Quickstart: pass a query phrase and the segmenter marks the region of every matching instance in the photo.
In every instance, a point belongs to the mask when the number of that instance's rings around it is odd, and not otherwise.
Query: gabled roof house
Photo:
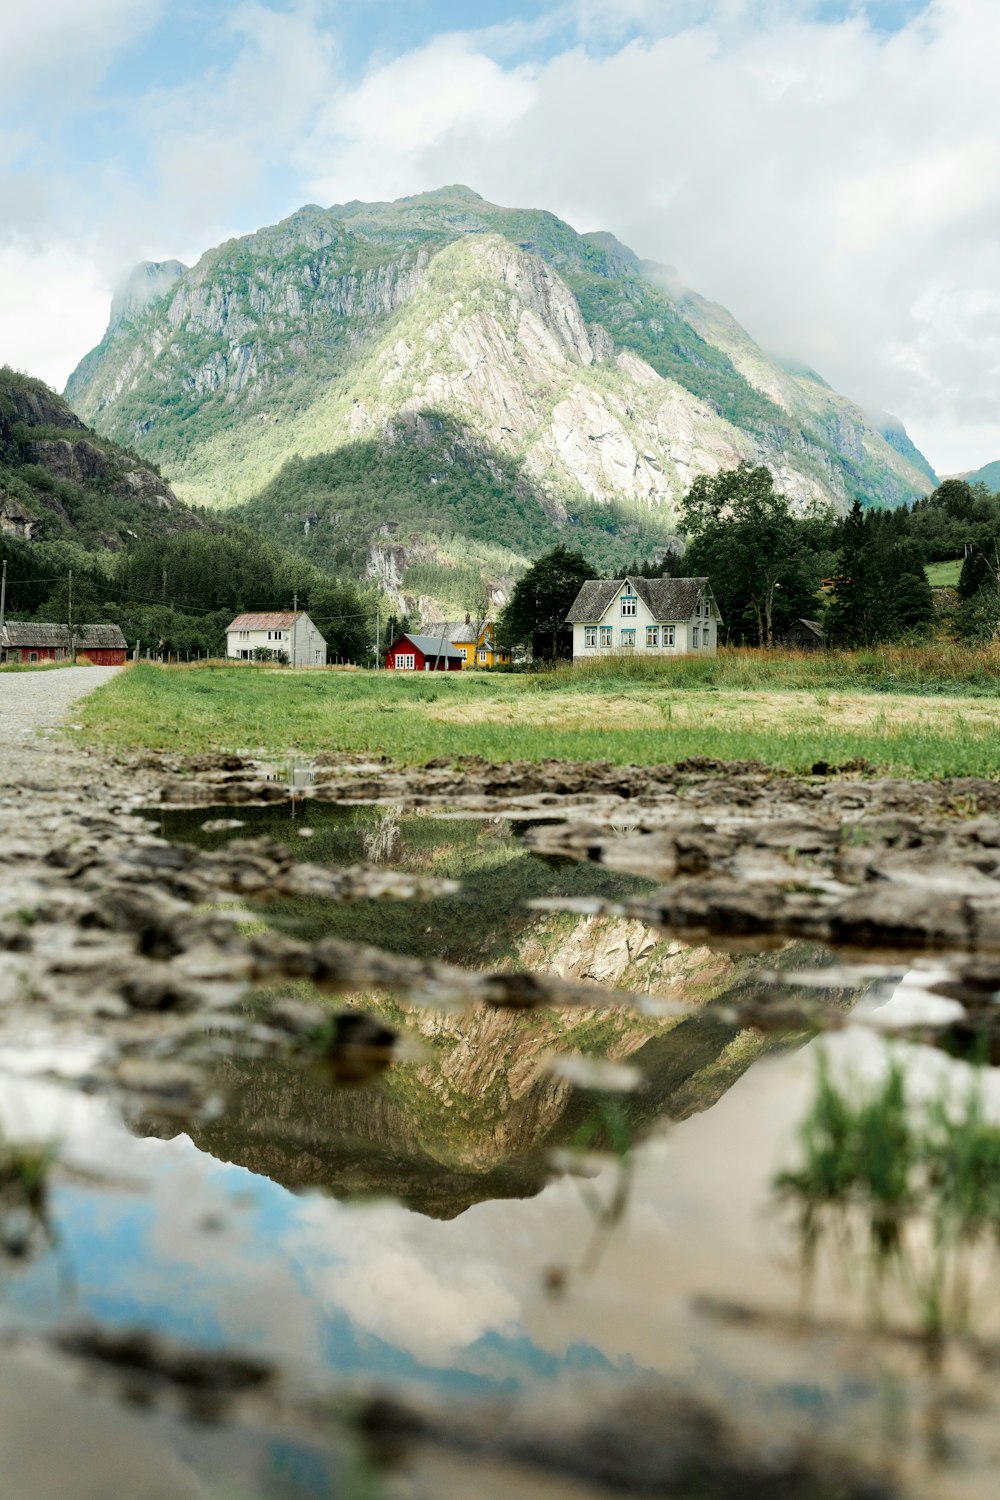
[[[464,622],[450,622],[428,625],[425,633],[433,637],[441,634],[463,657],[463,668],[481,667],[490,668],[497,665],[504,665],[510,663],[510,653],[497,645],[495,625],[487,620],[478,629],[467,614]]]
[[[327,657],[327,642],[305,611],[278,611],[243,613],[234,618],[227,628],[227,658],[252,661],[257,651],[271,651],[275,657],[284,656],[292,667],[325,666]]]
[[[404,671],[450,671],[461,670],[465,661],[464,653],[449,640],[439,627],[435,627],[435,634],[404,633],[385,652],[385,666],[387,670]]]
[[[671,655],[693,652],[715,654],[721,618],[707,577],[646,579],[639,577],[614,581],[590,580],[583,585],[566,618],[573,627],[573,659],[578,660],[618,651]]]

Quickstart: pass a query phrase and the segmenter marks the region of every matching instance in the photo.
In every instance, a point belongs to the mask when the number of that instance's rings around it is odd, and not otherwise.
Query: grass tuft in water
[[[848,1277],[860,1258],[868,1287],[870,1312],[877,1324],[882,1322],[883,1294],[891,1288],[916,1314],[929,1352],[937,1358],[945,1338],[968,1331],[977,1298],[995,1292],[1000,1276],[1000,1127],[986,1119],[979,1074],[960,1100],[945,1092],[920,1104],[908,1099],[903,1065],[893,1059],[881,1083],[866,1089],[853,1080],[844,1085],[833,1080],[826,1055],[821,1052],[815,1096],[800,1129],[800,1164],[774,1178],[777,1196],[794,1206],[804,1293],[811,1295],[820,1250],[828,1249]]]

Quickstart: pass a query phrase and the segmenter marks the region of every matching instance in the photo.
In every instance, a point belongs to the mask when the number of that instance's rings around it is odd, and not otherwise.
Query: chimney
[[[464,624],[469,625],[471,622],[471,617],[469,612],[466,612]]]

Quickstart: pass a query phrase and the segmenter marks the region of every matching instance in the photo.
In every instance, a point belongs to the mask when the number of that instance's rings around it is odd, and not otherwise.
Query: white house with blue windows
[[[573,627],[573,657],[575,661],[613,652],[635,652],[641,654],[670,656],[687,653],[716,653],[721,617],[707,578],[628,578],[617,581],[588,580],[582,587],[566,619]]]

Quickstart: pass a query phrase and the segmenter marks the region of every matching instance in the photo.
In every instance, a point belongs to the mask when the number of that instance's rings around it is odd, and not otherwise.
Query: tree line
[[[776,644],[799,618],[820,623],[831,644],[852,647],[926,638],[936,629],[935,604],[925,565],[963,557],[954,627],[961,638],[975,643],[1000,635],[1000,496],[960,480],[947,480],[925,498],[897,509],[866,508],[857,497],[845,516],[819,506],[797,513],[776,487],[769,469],[746,465],[696,480],[681,505],[684,548],[652,562],[638,560],[617,576],[708,576],[723,618],[722,638],[733,644],[766,647]],[[501,637],[511,648],[532,650],[537,659],[571,655],[573,636],[564,619],[583,581],[603,576],[582,553],[558,546],[533,565],[516,585],[499,623]]]
[[[28,543],[13,537],[0,537],[0,559],[7,561],[6,617],[78,624],[108,621],[120,625],[131,647],[138,640],[142,653],[224,656],[227,626],[238,612],[290,610],[295,598],[327,639],[329,659],[369,664],[373,658],[377,607],[384,606],[379,589],[332,577],[246,528],[226,526],[137,541],[117,553],[94,554],[71,542]]]

